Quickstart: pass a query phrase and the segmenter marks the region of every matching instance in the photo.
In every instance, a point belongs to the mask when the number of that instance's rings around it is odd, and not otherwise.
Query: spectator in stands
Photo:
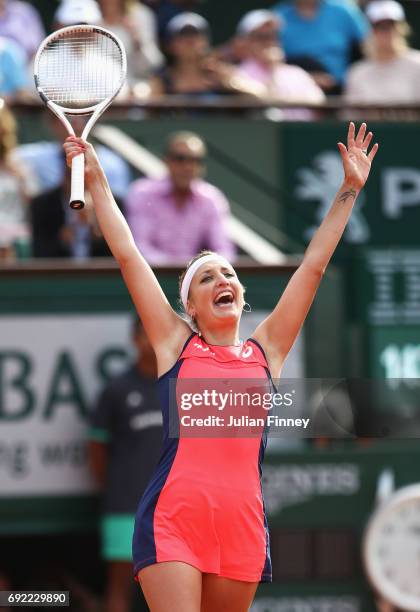
[[[142,3],[135,0],[99,0],[103,17],[101,24],[119,37],[123,43],[127,54],[128,71],[127,76],[129,85],[133,85],[136,81],[147,79],[151,73],[160,67],[164,62],[164,58],[157,44],[157,32],[156,19],[153,11]]]
[[[64,180],[65,167],[63,150],[60,143],[67,137],[67,133],[61,122],[54,114],[47,110],[46,115],[47,122],[53,141],[40,141],[18,146],[15,152],[15,157],[23,162],[32,172],[36,178],[38,187],[37,195],[61,186]],[[126,162],[118,155],[103,145],[95,146],[99,158],[106,169],[110,185],[117,198],[121,199],[125,197],[131,180],[130,170]],[[76,125],[76,131],[80,132],[75,122],[75,117],[72,123]]]
[[[15,259],[22,244],[28,245],[30,236],[29,225],[27,219],[27,204],[33,188],[33,183],[28,172],[22,164],[13,160],[12,154],[17,142],[15,119],[3,100],[0,100],[0,261],[11,260]]]
[[[17,0],[0,0],[0,36],[12,40],[24,51],[27,63],[33,57],[39,45],[45,36],[44,28],[38,12],[32,5],[25,1]]]
[[[136,508],[159,458],[162,442],[162,416],[155,382],[157,374],[156,358],[140,321],[137,317],[133,329],[133,340],[136,350],[136,361],[121,375],[111,381],[102,392],[91,417],[89,452],[91,468],[103,492],[102,555],[107,564],[108,574],[106,597],[106,612],[129,612],[133,581],[131,544]],[[142,610],[148,610],[143,598]],[[136,601],[136,611],[141,608]]]
[[[166,37],[167,50],[169,55],[169,65],[164,67],[150,82],[150,94],[151,98],[169,94],[182,94],[207,99],[225,93],[240,93],[259,96],[259,89],[255,90],[255,86],[252,81],[236,76],[234,67],[222,62],[211,56],[209,23],[197,13],[182,13],[171,20],[167,26]]]
[[[33,247],[33,256],[38,257],[64,257],[85,258],[91,256],[106,256],[110,253],[103,241],[92,212],[88,208],[81,212],[73,211],[68,207],[70,189],[69,176],[60,142],[66,137],[67,133],[61,122],[54,114],[47,110],[46,115],[53,141],[40,141],[19,146],[15,151],[14,157],[26,166],[36,178],[36,188],[30,209]],[[119,204],[125,196],[131,181],[131,175],[127,162],[105,146],[99,145],[97,150],[109,172],[109,179],[117,199]],[[81,130],[81,125],[77,127],[77,120],[72,118],[78,134]],[[79,120],[83,125],[83,119]]]
[[[61,143],[68,135],[61,122],[53,113],[47,111],[46,116],[55,142],[42,141],[24,145],[18,148],[17,155],[22,159],[32,168],[38,179],[39,185],[39,193],[58,188],[63,184],[65,166],[63,162],[64,158]],[[99,25],[102,21],[102,14],[98,4],[95,0],[61,0],[53,19],[53,29],[56,30],[63,27],[81,23],[86,24]],[[128,166],[120,157],[104,146],[100,145],[97,149],[99,158],[103,158],[107,170],[110,184],[117,198],[120,199],[124,197],[131,179],[130,172]],[[76,133],[81,133],[84,125],[83,118],[77,126],[77,119],[75,115],[72,120]],[[120,95],[124,98],[124,90]]]
[[[65,166],[63,183],[57,187],[34,197],[30,204],[30,213],[32,236],[32,252],[34,257],[51,258],[57,258],[64,257],[76,259],[86,259],[92,256],[109,256],[109,250],[104,242],[92,208],[89,206],[90,198],[89,192],[85,191],[86,201],[86,207],[77,211],[69,208],[71,175],[69,169]],[[62,164],[66,165],[63,157]]]
[[[62,0],[54,16],[53,27],[54,30],[67,26],[78,24],[102,25],[103,16],[97,0]],[[131,97],[131,91],[127,80],[118,95],[117,100],[123,100]]]
[[[169,20],[183,12],[188,12],[197,10],[197,6],[201,0],[146,0],[146,3],[155,11],[158,24],[159,39],[163,42]]]
[[[96,0],[61,0],[59,5],[54,15],[53,22],[53,29],[54,31],[62,27],[77,24],[84,24],[99,25],[102,19],[102,13]]]
[[[221,191],[202,179],[205,163],[206,147],[200,136],[190,132],[179,132],[170,136],[167,144],[165,160],[168,172],[167,176],[161,179],[139,179],[133,183],[126,200],[126,215],[135,240],[142,253],[151,264],[181,263],[188,260],[202,249],[211,249],[229,258],[234,256],[234,248],[228,236],[227,225],[229,213],[229,204]]]
[[[279,3],[272,9],[285,21],[281,33],[282,43],[288,62],[298,65],[310,72],[322,89],[327,93],[339,93],[344,83],[347,69],[354,55],[361,56],[360,47],[369,32],[368,23],[362,12],[355,3],[349,1],[335,0],[289,0]]]
[[[320,103],[324,101],[325,97],[324,93],[309,74],[301,68],[284,63],[284,54],[279,44],[279,32],[281,25],[280,19],[270,10],[259,9],[248,12],[239,22],[237,30],[238,36],[246,40],[247,59],[241,62],[238,69],[238,74],[256,82],[262,89],[260,97],[267,100],[275,99],[286,102],[298,101],[312,103]],[[284,109],[282,113],[282,118],[293,119],[313,119],[313,112],[302,109]]]
[[[25,55],[21,48],[13,41],[0,36],[0,96],[9,102],[12,102],[18,99],[25,98],[27,95],[28,79]]]
[[[366,14],[372,26],[372,36],[367,48],[368,57],[352,66],[348,74],[345,92],[347,100],[354,103],[420,103],[420,51],[411,49],[406,41],[409,31],[403,7],[397,2],[393,0],[375,0],[366,7]]]

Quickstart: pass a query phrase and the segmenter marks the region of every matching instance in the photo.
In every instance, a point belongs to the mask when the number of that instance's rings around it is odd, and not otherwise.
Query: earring
[[[246,302],[244,302],[243,310],[244,312],[248,312],[248,313],[252,312],[252,309],[250,304]]]

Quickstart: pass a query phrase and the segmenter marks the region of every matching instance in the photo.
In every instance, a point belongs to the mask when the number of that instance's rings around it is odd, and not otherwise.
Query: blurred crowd
[[[120,95],[123,102],[157,100],[163,96],[176,94],[202,100],[222,100],[233,94],[267,103],[288,102],[288,108],[270,107],[265,113],[273,120],[314,120],[327,96],[342,95],[346,104],[414,104],[420,102],[420,52],[409,47],[410,30],[402,5],[394,0],[373,0],[362,5],[353,0],[282,0],[269,9],[255,8],[241,17],[230,40],[213,48],[210,23],[199,13],[200,3],[195,0],[60,0],[53,17],[53,29],[80,23],[100,25],[114,32],[123,41],[128,57],[128,83]],[[78,214],[68,208],[69,173],[65,166],[61,146],[66,134],[57,120],[50,116],[51,140],[18,146],[16,135],[16,122],[9,108],[14,102],[38,100],[32,78],[34,55],[46,32],[35,6],[23,0],[0,0],[0,261],[11,260],[26,254],[36,257],[68,257],[81,258],[108,253],[90,206]],[[166,176],[159,179],[134,179],[127,164],[108,148],[99,145],[98,152],[115,196],[133,231],[137,244],[151,263],[183,262],[202,248],[217,250],[231,258],[235,253],[228,234],[229,203],[219,189],[205,181],[206,145],[197,134],[182,133],[169,136],[165,154]]]
[[[108,28],[122,40],[127,51],[128,63],[127,87],[121,95],[127,99],[155,99],[167,94],[180,94],[209,98],[215,95],[237,93],[263,100],[322,102],[325,96],[342,93],[352,100],[367,102],[415,102],[419,100],[417,77],[420,64],[419,52],[410,49],[408,41],[410,31],[402,5],[394,0],[372,0],[360,6],[353,0],[282,0],[269,9],[255,9],[243,15],[230,39],[220,46],[213,48],[211,26],[199,13],[200,3],[193,0],[61,0],[53,17],[52,30],[77,23],[97,25]],[[35,96],[32,80],[32,64],[35,52],[46,33],[35,6],[23,0],[0,0],[0,94],[6,101]],[[403,86],[395,87],[395,77]]]

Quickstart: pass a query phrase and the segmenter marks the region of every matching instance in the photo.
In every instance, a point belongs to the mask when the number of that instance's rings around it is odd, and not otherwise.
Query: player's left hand
[[[356,137],[355,134],[355,124],[350,122],[348,131],[347,142],[347,147],[339,141],[338,146],[342,158],[345,177],[345,183],[355,189],[360,190],[366,182],[370,172],[372,162],[379,147],[377,143],[371,148],[370,152],[367,152],[373,136],[372,132],[365,133],[367,128],[366,123],[362,123]]]

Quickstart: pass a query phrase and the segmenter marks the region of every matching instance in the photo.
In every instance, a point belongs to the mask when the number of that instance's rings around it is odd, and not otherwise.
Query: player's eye
[[[203,277],[202,278],[200,282],[201,283],[202,283],[206,282],[212,278],[212,277],[208,275]]]

